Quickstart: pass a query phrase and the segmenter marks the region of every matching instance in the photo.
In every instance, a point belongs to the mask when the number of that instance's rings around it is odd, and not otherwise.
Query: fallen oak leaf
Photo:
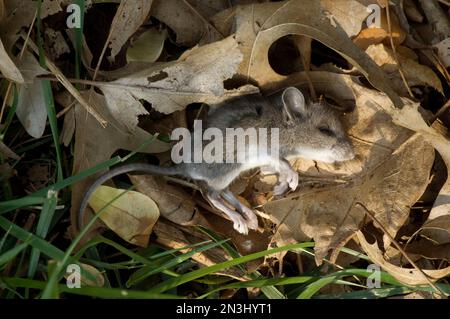
[[[147,247],[149,238],[153,228],[160,215],[158,207],[154,201],[149,197],[139,192],[122,190],[107,186],[101,186],[94,191],[89,202],[90,207],[98,214],[100,214],[99,218],[112,230],[122,238],[132,244],[142,247]]]
[[[356,233],[359,243],[370,259],[398,280],[403,283],[409,285],[425,285],[429,284],[429,282],[418,269],[408,269],[399,267],[392,264],[385,260],[378,246],[377,242],[370,244],[366,239],[364,235],[361,231],[357,231]],[[450,267],[436,270],[422,270],[430,281],[434,282],[449,275],[450,275]]]
[[[140,100],[148,101],[156,111],[167,114],[184,109],[188,105],[192,103],[207,103],[214,104],[219,103],[231,97],[248,93],[254,93],[258,91],[254,86],[246,86],[233,90],[225,90],[223,82],[227,79],[231,78],[235,73],[242,59],[242,55],[234,38],[229,37],[224,40],[192,49],[187,51],[176,61],[156,65],[125,77],[106,83],[99,83],[98,85],[105,95],[110,110],[115,119],[130,129],[137,126],[137,116],[146,112]]]
[[[305,35],[319,41],[339,53],[360,71],[374,87],[387,94],[396,107],[401,107],[403,102],[395,91],[391,88],[389,79],[369,57],[351,41],[343,29],[339,24],[332,25],[325,13],[327,2],[321,2],[313,0],[292,0],[274,3],[264,3],[238,7],[236,15],[236,22],[237,28],[236,37],[239,42],[244,58],[237,73],[246,79],[255,81],[263,91],[281,87],[280,83],[284,82],[288,77],[275,73],[269,63],[267,52],[272,44],[282,37],[289,35]],[[251,21],[247,17],[252,17]]]

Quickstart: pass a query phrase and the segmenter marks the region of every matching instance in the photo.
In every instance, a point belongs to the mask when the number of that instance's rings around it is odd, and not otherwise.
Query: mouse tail
[[[160,166],[142,163],[134,163],[121,166],[115,167],[106,172],[102,175],[97,178],[87,189],[83,196],[78,210],[77,211],[77,226],[78,230],[81,230],[83,226],[84,212],[87,207],[89,201],[91,196],[97,188],[107,181],[117,176],[128,173],[142,173],[152,175],[164,176],[168,176],[183,175],[183,169],[180,165],[169,167],[160,167]]]

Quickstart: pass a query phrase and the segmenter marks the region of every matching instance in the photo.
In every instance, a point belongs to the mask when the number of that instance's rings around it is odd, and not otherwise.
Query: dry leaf
[[[450,172],[450,142],[443,131],[435,128],[434,124],[432,128],[428,126],[418,111],[419,103],[408,103],[402,110],[395,110],[391,108],[386,109],[391,115],[395,123],[418,133],[425,138],[425,140],[435,148],[439,153],[443,159],[447,167],[447,171]],[[428,218],[428,220],[432,220],[441,216],[450,215],[450,174],[447,175],[449,176],[440,191],[435,201],[432,209]],[[442,238],[442,232],[434,232],[431,230],[427,232],[429,236],[433,236],[436,241],[440,243],[446,243],[450,242],[450,236],[444,234]]]
[[[23,76],[25,83],[33,83],[37,76],[44,75],[48,75],[49,71],[45,70],[40,64],[36,57],[29,51],[25,51],[21,58],[13,58],[14,62],[15,62]]]
[[[397,17],[393,12],[390,12],[391,20],[391,35],[389,32],[386,10],[382,10],[381,13],[380,28],[374,27],[367,28],[363,29],[353,41],[359,47],[363,50],[366,50],[369,46],[373,44],[377,44],[383,42],[390,45],[391,36],[395,46],[397,46],[404,42],[406,37],[406,33],[401,27]]]
[[[18,118],[29,135],[35,138],[39,138],[43,135],[46,125],[47,115],[46,102],[44,96],[43,86],[41,81],[37,80],[30,84],[25,84],[20,88],[19,93],[16,114]]]
[[[436,47],[438,51],[438,54],[440,59],[446,68],[450,67],[450,38],[448,38],[434,45],[434,47]]]
[[[434,72],[433,70],[426,66],[422,65],[411,59],[403,56],[398,52],[397,54],[399,62],[405,75],[407,81],[410,86],[424,85],[433,87],[438,91],[443,94],[443,89],[440,80]],[[382,44],[378,44],[376,45],[370,45],[366,51],[366,52],[390,77],[395,86],[396,90],[404,96],[407,92],[403,82],[398,71],[398,66],[394,54],[391,49]]]
[[[137,125],[137,115],[146,113],[140,101],[142,99],[149,102],[155,110],[167,114],[184,109],[187,105],[195,102],[218,103],[232,96],[248,93],[253,93],[258,90],[250,86],[243,87],[239,90],[225,90],[223,82],[234,75],[238,66],[242,59],[242,55],[238,48],[238,44],[232,36],[221,41],[186,51],[177,61],[161,64],[109,83],[99,86],[104,93],[111,112],[117,121],[121,122],[131,130]]]
[[[182,0],[155,0],[152,10],[152,16],[163,22],[171,28],[176,34],[176,42],[181,45],[191,47],[202,41],[202,43],[210,43],[224,38],[208,20],[212,16],[227,8],[228,4],[224,1]]]
[[[0,153],[3,157],[7,158],[11,158],[17,160],[21,159],[20,158],[17,154],[13,152],[10,148],[3,143],[3,141],[0,141]]]
[[[167,32],[165,29],[161,31],[155,28],[152,28],[139,35],[139,37],[133,41],[131,45],[127,50],[126,56],[127,62],[136,61],[147,62],[152,63],[156,61],[162,53],[164,46],[165,41],[167,37]]]
[[[6,51],[0,38],[0,70],[3,75],[10,80],[19,83],[24,83],[24,79],[21,73],[10,57]]]
[[[369,13],[367,9],[367,4],[361,3],[355,0],[321,0],[322,6],[332,15],[328,17],[333,25],[335,20],[344,30],[349,37],[353,37],[359,33],[363,24]],[[351,12],[351,19],[349,19],[349,12]]]
[[[424,277],[420,271],[416,269],[408,269],[399,267],[392,264],[385,260],[381,252],[378,247],[377,242],[373,244],[369,244],[366,240],[362,232],[360,230],[356,233],[361,246],[367,254],[370,259],[398,280],[403,283],[409,285],[428,285],[429,283]],[[422,270],[429,278],[433,282],[450,275],[450,267],[445,268],[437,270]]]
[[[82,285],[86,286],[95,287],[103,287],[105,283],[105,281],[104,277],[100,271],[96,268],[93,266],[88,264],[80,263],[81,266],[84,271],[89,273],[94,279],[95,277],[95,281],[82,274],[81,279]]]
[[[114,61],[116,56],[120,51],[122,47],[128,40],[146,20],[149,14],[153,1],[154,0],[122,0],[111,24],[109,41],[109,46],[111,49],[111,55],[107,58],[111,61]]]
[[[138,192],[132,191],[128,191],[106,186],[100,186],[94,191],[89,202],[90,207],[97,213],[100,213],[99,218],[112,230],[125,240],[131,243],[145,248],[148,244],[149,237],[155,224],[159,217],[159,209],[155,202],[149,197]]]
[[[400,106],[404,103],[390,86],[390,81],[374,62],[357,47],[353,43],[339,24],[333,25],[324,12],[328,8],[321,6],[321,2],[314,0],[292,0],[273,3],[264,3],[247,6],[238,7],[236,15],[236,22],[237,28],[236,37],[240,45],[244,58],[237,73],[246,79],[255,81],[263,91],[281,87],[290,77],[283,76],[274,72],[269,63],[267,53],[271,45],[280,38],[287,35],[305,35],[317,40],[338,52],[360,71],[369,81],[375,87],[388,95],[396,106]]]
[[[66,53],[70,53],[70,49],[61,31],[57,31],[52,29],[53,28],[46,28],[45,31],[46,42],[51,44],[48,49],[48,53],[52,60],[56,60],[62,55]]]

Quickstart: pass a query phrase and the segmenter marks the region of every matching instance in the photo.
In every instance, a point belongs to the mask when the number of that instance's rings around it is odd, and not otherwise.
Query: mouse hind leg
[[[244,216],[230,208],[225,201],[221,196],[219,192],[207,192],[205,196],[210,202],[214,207],[218,209],[224,213],[232,220],[233,224],[233,228],[242,234],[248,234],[248,228],[247,221]]]
[[[238,212],[242,214],[245,218],[249,229],[257,230],[258,226],[258,221],[257,217],[251,208],[248,207],[240,202],[231,191],[227,189],[227,190],[222,191],[221,195],[227,202],[237,209]]]

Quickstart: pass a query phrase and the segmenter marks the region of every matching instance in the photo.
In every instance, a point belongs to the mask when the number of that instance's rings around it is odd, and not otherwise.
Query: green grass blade
[[[295,276],[297,277],[274,278],[264,279],[260,279],[247,281],[239,282],[228,284],[212,290],[205,294],[199,297],[198,299],[202,299],[212,294],[222,290],[229,289],[252,288],[261,288],[269,286],[285,285],[298,284],[305,283],[312,280],[317,279],[317,277],[309,276]],[[283,298],[285,297],[283,294]]]
[[[59,141],[59,134],[57,122],[56,113],[51,85],[50,80],[42,80],[41,82],[43,89],[45,104],[53,139],[57,160],[57,181],[63,180],[62,155],[60,146]],[[46,68],[44,45],[41,30],[41,16],[42,0],[39,0],[38,4],[37,13],[37,18],[38,20],[36,24],[37,26],[37,42],[39,50],[39,60],[42,67]]]
[[[387,288],[377,288],[369,289],[358,291],[354,291],[346,293],[325,295],[319,295],[315,298],[322,299],[372,299],[385,298],[394,296],[401,295],[413,292],[412,288],[406,287],[389,287]]]
[[[157,293],[161,293],[168,290],[178,286],[182,284],[196,279],[221,270],[227,268],[242,264],[255,259],[280,252],[290,250],[294,250],[309,247],[312,243],[299,243],[285,246],[251,254],[237,258],[205,268],[200,269],[180,276],[176,278],[169,279],[153,287],[149,292]]]
[[[44,240],[38,237],[16,225],[0,215],[0,227],[6,230],[9,230],[11,235],[25,242],[29,241],[29,245],[39,250],[51,258],[57,260],[62,260],[64,253],[63,251]]]
[[[156,274],[173,267],[189,259],[194,255],[211,249],[221,245],[229,240],[223,240],[219,242],[214,242],[206,245],[202,247],[197,248],[187,253],[177,256],[170,260],[155,268],[154,266],[147,266],[135,272],[130,278],[127,282],[127,288],[139,282],[152,275]]]
[[[310,284],[298,295],[297,299],[309,299],[315,295],[318,291],[329,284],[333,283],[345,276],[351,276],[353,275],[367,277],[373,275],[373,272],[365,269],[345,269],[347,270],[342,270],[323,277],[316,281]],[[402,286],[396,279],[389,274],[385,272],[380,272],[380,281],[386,283],[398,286]]]
[[[57,192],[49,191],[47,198],[40,213],[38,222],[35,234],[41,238],[45,239],[46,237],[54,215],[57,203],[58,197]],[[28,271],[28,277],[33,278],[35,274],[39,260],[40,252],[37,248],[33,248],[31,252]]]
[[[109,160],[79,173],[78,174],[65,179],[52,185],[20,199],[2,202],[0,204],[0,215],[20,208],[35,205],[43,204],[45,201],[45,197],[49,190],[59,191],[89,176],[107,168],[120,162],[121,158],[117,156]]]
[[[29,242],[24,242],[20,244],[0,255],[0,268],[5,265],[12,260],[29,245]]]
[[[93,287],[69,288],[65,285],[57,285],[57,288],[60,293],[65,293],[102,298],[112,299],[110,298],[140,299],[184,299],[180,297],[168,294],[157,294],[144,291],[130,290],[111,288]],[[0,282],[2,281],[9,286],[13,287],[22,288],[38,289],[42,290],[46,288],[47,282],[20,278],[0,278]]]

